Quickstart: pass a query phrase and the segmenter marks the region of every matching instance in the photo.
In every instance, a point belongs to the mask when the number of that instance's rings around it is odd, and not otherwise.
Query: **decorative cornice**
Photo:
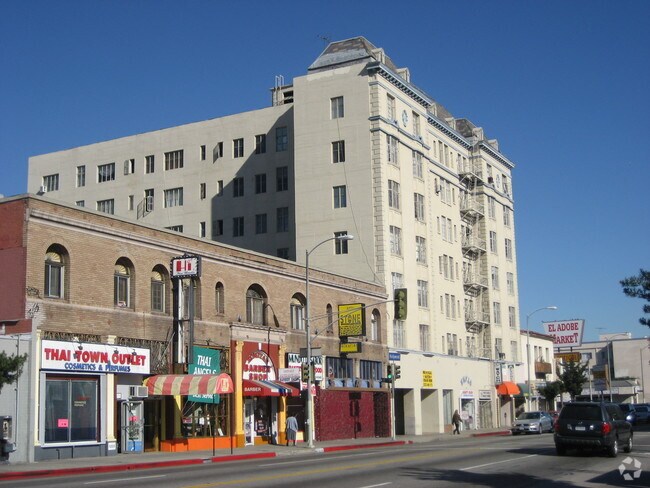
[[[435,102],[423,92],[407,82],[400,76],[381,63],[379,62],[372,62],[367,65],[368,72],[376,72],[392,84],[424,107],[427,108]]]
[[[493,148],[485,141],[480,141],[476,144],[482,149],[489,153],[492,157],[506,166],[510,169],[514,169],[514,164]]]
[[[471,143],[458,132],[453,129],[441,121],[436,117],[429,113],[428,112],[427,117],[428,123],[432,125],[456,142],[462,145],[466,150],[472,147]]]

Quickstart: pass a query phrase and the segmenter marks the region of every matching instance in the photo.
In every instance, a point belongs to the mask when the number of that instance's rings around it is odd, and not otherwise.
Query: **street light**
[[[313,376],[314,370],[311,366],[312,357],[311,352],[310,321],[309,316],[310,305],[309,292],[309,256],[318,247],[327,242],[335,240],[340,242],[349,241],[355,238],[351,235],[343,234],[325,239],[317,244],[309,250],[306,251],[305,268],[305,322],[307,358],[306,359],[309,371],[308,375],[307,394],[307,418],[306,423],[308,427],[308,447],[313,448],[313,402],[311,386],[314,380]]]
[[[557,310],[558,306],[548,306],[537,309],[530,313],[526,316],[527,338],[527,364],[528,386],[528,411],[531,411],[531,404],[532,390],[531,386],[530,363],[530,333],[529,320],[531,316],[537,312],[544,310]]]

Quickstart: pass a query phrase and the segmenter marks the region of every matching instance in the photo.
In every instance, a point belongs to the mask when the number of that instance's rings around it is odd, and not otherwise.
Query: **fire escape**
[[[464,311],[466,330],[471,333],[476,335],[478,339],[478,356],[492,358],[490,326],[489,297],[487,292],[488,288],[488,275],[487,270],[484,207],[479,189],[482,183],[481,159],[476,156],[461,164],[459,177],[461,186],[460,208],[462,224],[463,280],[465,296],[465,306]]]

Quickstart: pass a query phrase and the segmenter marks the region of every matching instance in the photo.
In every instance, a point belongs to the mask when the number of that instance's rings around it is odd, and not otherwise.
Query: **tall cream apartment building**
[[[514,381],[514,366],[521,361],[520,354],[512,163],[499,149],[498,143],[467,119],[454,117],[436,100],[412,83],[409,68],[398,68],[383,50],[362,37],[331,43],[302,75],[289,84],[276,77],[271,107],[89,145],[30,158],[28,183],[29,191],[189,234],[303,263],[309,250],[310,266],[385,285],[387,290],[408,288],[408,318],[404,321],[394,320],[388,307],[388,337],[369,339],[388,343],[393,360],[401,366],[401,378],[396,381],[396,432],[410,435],[448,430],[454,409],[461,411],[467,429],[507,424],[512,398],[499,396],[495,388],[501,381]],[[315,248],[321,241],[343,233],[355,236],[352,241],[335,241]]]

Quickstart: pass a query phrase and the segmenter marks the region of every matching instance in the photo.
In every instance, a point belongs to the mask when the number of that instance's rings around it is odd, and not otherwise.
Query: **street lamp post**
[[[312,353],[310,327],[310,319],[309,270],[309,256],[314,250],[323,244],[330,241],[336,240],[340,242],[349,241],[355,238],[351,235],[344,234],[328,238],[320,242],[306,252],[305,257],[305,322],[306,342],[308,374],[307,395],[307,420],[306,418],[308,441],[308,447],[313,449],[314,445],[313,440],[314,436],[313,419],[313,401],[311,388],[314,380],[313,375],[313,368],[311,367]]]
[[[548,306],[537,309],[530,313],[526,316],[527,338],[527,365],[528,387],[528,411],[531,411],[531,405],[532,389],[531,384],[530,365],[531,367],[530,360],[531,355],[530,352],[530,331],[529,320],[531,316],[537,312],[544,310],[557,310],[558,306]]]

